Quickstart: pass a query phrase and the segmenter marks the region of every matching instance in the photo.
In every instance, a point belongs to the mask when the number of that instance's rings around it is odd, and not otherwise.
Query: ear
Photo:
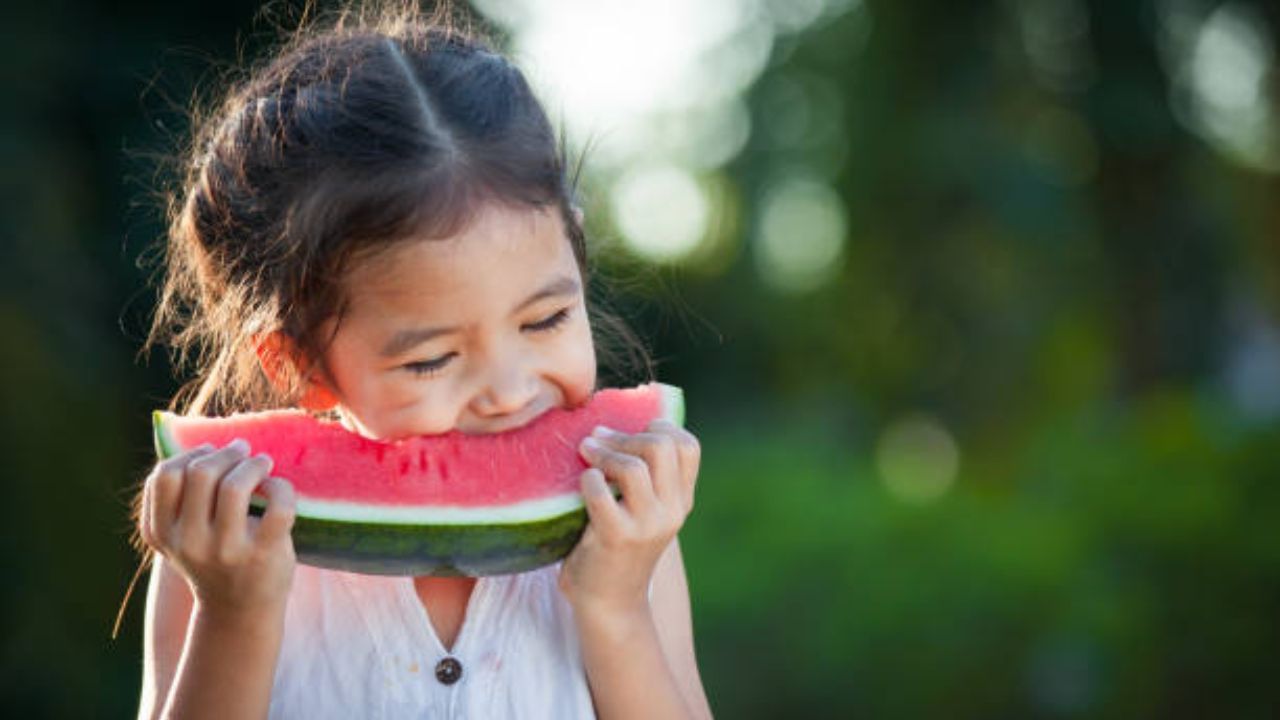
[[[572,213],[578,225],[583,226],[585,215],[583,210],[580,206],[574,205],[571,208]]]
[[[305,378],[306,389],[298,400],[298,405],[308,410],[321,411],[332,409],[338,402],[336,395],[329,389],[322,379],[306,371],[301,356],[292,340],[277,330],[255,336],[253,341],[255,352],[264,373],[273,387],[282,392],[289,392],[289,371],[293,370]]]

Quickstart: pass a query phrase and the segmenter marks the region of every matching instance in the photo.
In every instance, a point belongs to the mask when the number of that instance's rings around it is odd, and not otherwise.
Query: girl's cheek
[[[585,402],[595,388],[597,373],[597,363],[589,325],[583,322],[576,328],[570,342],[558,360],[557,364],[561,370],[563,379],[561,384],[565,387],[565,392],[570,403],[575,405]]]
[[[420,389],[417,397],[406,412],[405,423],[408,434],[437,434],[447,432],[454,429],[461,415],[458,402],[453,393],[444,392],[442,388],[436,387],[429,392]]]
[[[393,373],[382,381],[381,386],[359,410],[367,427],[382,439],[389,439],[445,431],[435,429],[448,425],[451,420],[447,409],[435,391],[428,392],[426,382],[407,372]]]

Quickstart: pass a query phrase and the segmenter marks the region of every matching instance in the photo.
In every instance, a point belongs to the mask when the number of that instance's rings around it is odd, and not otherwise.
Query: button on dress
[[[453,647],[446,649],[437,636],[409,578],[361,575],[297,565],[286,612],[285,629],[274,682],[269,715],[272,719],[367,718],[522,718],[566,720],[595,717],[571,608],[557,587],[559,563],[526,573],[478,578],[470,597],[463,622]]]

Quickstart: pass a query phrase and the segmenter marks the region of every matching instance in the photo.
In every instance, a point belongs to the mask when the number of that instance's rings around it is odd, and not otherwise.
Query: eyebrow
[[[381,357],[395,357],[420,344],[440,336],[457,333],[461,329],[455,325],[449,327],[411,328],[398,331],[385,343],[380,351]],[[521,302],[511,313],[514,314],[543,299],[577,294],[581,288],[578,280],[569,276],[559,276]]]

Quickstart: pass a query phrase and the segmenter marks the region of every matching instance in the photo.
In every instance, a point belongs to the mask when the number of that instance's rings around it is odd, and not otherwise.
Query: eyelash
[[[404,368],[415,375],[426,376],[431,376],[442,370],[457,353],[451,352],[432,360],[407,363]],[[568,319],[569,308],[564,308],[545,319],[525,325],[521,328],[537,332],[549,332],[555,330]]]
[[[569,312],[569,308],[563,308],[547,318],[543,320],[525,325],[523,329],[530,329],[536,332],[543,332],[553,330],[567,320]]]
[[[414,362],[404,365],[404,368],[415,375],[428,376],[433,375],[442,370],[447,364],[456,354],[452,352],[443,356],[427,361]]]

